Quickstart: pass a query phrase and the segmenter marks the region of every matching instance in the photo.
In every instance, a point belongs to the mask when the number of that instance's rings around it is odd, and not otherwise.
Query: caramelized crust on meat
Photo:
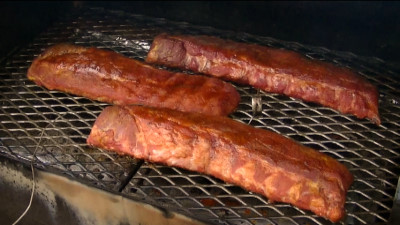
[[[164,70],[154,68],[146,64],[111,51],[66,44],[61,44],[51,47],[34,60],[28,71],[28,78],[37,84],[52,90],[58,90],[100,101],[121,105],[139,104],[157,107],[162,107],[191,112],[196,112],[214,115],[227,115],[237,108],[240,98],[235,88],[230,84],[218,79],[197,75],[189,75],[181,73],[174,73]]]
[[[344,113],[354,114],[357,118],[368,118],[379,125],[380,121],[378,110],[378,89],[368,81],[347,68],[341,68],[325,62],[309,59],[295,52],[252,44],[240,43],[208,36],[193,36],[161,34],[155,38],[146,59],[147,62],[188,69],[244,84],[248,84],[265,91],[278,93],[327,106]]]
[[[290,203],[300,208],[307,209],[334,222],[339,221],[344,215],[344,207],[347,191],[353,180],[352,176],[344,165],[330,157],[271,131],[256,128],[233,120],[226,117],[212,116],[195,113],[184,113],[167,109],[157,109],[148,107],[132,106],[121,107],[113,106],[105,109],[97,119],[87,140],[88,144],[149,161],[178,167],[214,176],[229,183],[233,183],[251,191],[266,195],[269,200]]]

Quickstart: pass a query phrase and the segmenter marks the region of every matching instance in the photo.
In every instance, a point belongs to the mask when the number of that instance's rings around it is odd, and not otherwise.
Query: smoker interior
[[[187,215],[217,224],[330,224],[332,223],[309,212],[285,203],[270,203],[266,197],[246,191],[239,187],[205,175],[181,169],[145,162],[86,145],[86,139],[96,118],[107,104],[37,86],[26,78],[26,73],[33,59],[45,49],[54,44],[64,42],[113,50],[131,58],[144,60],[154,37],[161,32],[212,35],[232,40],[294,50],[310,58],[322,60],[353,69],[377,86],[380,94],[379,105],[382,126],[377,126],[367,120],[361,120],[349,115],[344,115],[325,107],[276,94],[266,93],[248,86],[234,84],[241,95],[241,101],[236,111],[230,115],[231,118],[256,127],[274,131],[331,156],[345,165],[356,178],[348,193],[345,207],[347,216],[338,224],[386,224],[390,215],[400,170],[400,75],[383,61],[376,58],[365,58],[346,52],[336,52],[324,48],[310,46],[242,33],[238,33],[206,27],[195,26],[184,22],[176,22],[98,8],[91,8],[69,15],[40,35],[31,43],[0,62],[0,155],[27,164],[33,160],[35,167],[45,170],[54,170],[112,193],[135,197],[142,197],[151,203],[174,209]]]

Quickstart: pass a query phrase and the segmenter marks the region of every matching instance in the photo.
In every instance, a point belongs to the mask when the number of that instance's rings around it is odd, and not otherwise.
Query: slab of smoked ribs
[[[159,69],[133,59],[128,58],[116,52],[94,48],[87,48],[80,46],[68,44],[59,44],[49,48],[34,60],[28,71],[28,78],[37,84],[52,90],[58,90],[104,102],[121,105],[139,104],[157,107],[162,107],[191,112],[198,112],[213,115],[229,115],[238,105],[240,98],[239,94],[232,85],[219,79],[198,75],[189,75],[181,73],[175,73]]]
[[[346,167],[334,159],[326,155],[273,132],[253,127],[222,116],[212,116],[195,113],[186,113],[168,109],[161,109],[139,106],[111,106],[106,108],[97,119],[87,140],[88,144],[149,161],[182,168],[214,176],[226,182],[238,185],[248,190],[265,195],[269,200],[290,203],[300,208],[309,210],[334,222],[339,221],[344,215],[344,207],[347,191],[353,180],[353,176],[349,172]]]
[[[377,88],[365,79],[349,69],[339,67],[325,62],[309,59],[296,52],[252,44],[240,43],[208,36],[193,36],[160,34],[154,40],[145,62],[186,69],[253,86],[266,91],[278,93],[327,106],[344,113],[350,113],[359,118],[369,118],[379,126],[380,120],[378,112],[378,93]]]

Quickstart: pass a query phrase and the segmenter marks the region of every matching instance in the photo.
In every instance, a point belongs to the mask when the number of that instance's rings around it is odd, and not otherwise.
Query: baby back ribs
[[[235,88],[230,84],[215,78],[211,78],[199,75],[189,75],[181,73],[175,73],[155,68],[146,64],[111,51],[68,44],[59,44],[49,48],[34,60],[28,71],[27,77],[38,84],[52,90],[58,90],[100,101],[121,105],[139,104],[157,107],[162,107],[191,112],[196,112],[214,115],[228,115],[237,107],[240,97]]]
[[[379,125],[380,121],[378,110],[378,93],[377,88],[365,79],[349,69],[339,67],[325,62],[309,59],[296,52],[252,44],[240,43],[208,36],[193,36],[160,34],[154,40],[146,59],[147,63],[155,63],[174,67],[183,68],[237,82],[250,85],[268,92],[278,93],[327,106],[344,113],[354,114],[357,118],[368,118]]]
[[[344,215],[344,207],[347,191],[353,180],[352,176],[344,165],[326,155],[273,132],[253,127],[236,121],[226,117],[205,115],[196,113],[185,113],[173,110],[136,106],[111,106],[106,108],[97,119],[87,140],[88,144],[149,161],[182,168],[214,176],[229,183],[233,183],[251,191],[265,195],[269,200],[290,203],[300,208],[307,209],[334,222],[340,220]]]

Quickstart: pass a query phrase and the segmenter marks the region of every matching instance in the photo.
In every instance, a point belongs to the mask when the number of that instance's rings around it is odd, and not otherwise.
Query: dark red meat
[[[162,107],[191,112],[198,112],[213,115],[227,115],[237,108],[240,98],[235,88],[230,84],[217,79],[198,75],[189,75],[181,73],[173,73],[165,70],[157,69],[136,60],[125,57],[115,52],[110,51],[67,44],[59,44],[48,49],[34,60],[28,71],[28,78],[38,84],[52,90],[58,90],[110,103],[122,105],[139,104],[157,107]]]
[[[112,106],[106,108],[97,119],[87,140],[88,144],[149,161],[183,168],[201,173],[209,174],[227,182],[236,184],[248,190],[265,195],[270,200],[290,203],[300,208],[307,209],[334,222],[340,220],[344,215],[344,207],[347,191],[353,180],[352,176],[344,165],[328,156],[275,133],[265,130],[252,127],[225,117],[207,115],[195,113],[185,113],[174,110],[135,106]]]
[[[188,69],[241,83],[248,84],[265,91],[278,93],[308,101],[318,103],[345,113],[353,114],[359,118],[368,118],[379,125],[380,121],[378,110],[378,93],[377,88],[365,79],[348,69],[338,67],[328,63],[309,59],[295,52],[251,44],[240,43],[207,36],[190,36],[180,35],[176,36],[161,34],[155,38],[147,57],[146,62]]]

